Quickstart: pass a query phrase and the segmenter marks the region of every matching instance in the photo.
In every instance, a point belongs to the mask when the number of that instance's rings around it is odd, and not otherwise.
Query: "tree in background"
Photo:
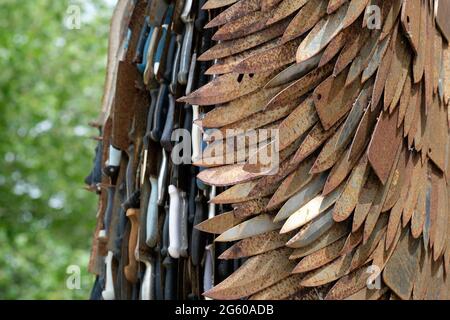
[[[96,197],[83,189],[83,181],[92,164],[95,142],[86,138],[98,133],[86,124],[98,116],[104,79],[110,16],[112,12],[111,1],[101,0],[64,1],[42,0],[24,1],[1,0],[0,19],[0,129],[0,299],[79,299],[88,298],[93,278],[86,270],[96,212]],[[81,290],[69,290],[66,286],[66,268],[70,265],[78,265],[81,269]],[[72,4],[79,7],[81,15],[80,28],[68,28],[67,15],[75,13],[69,9]]]

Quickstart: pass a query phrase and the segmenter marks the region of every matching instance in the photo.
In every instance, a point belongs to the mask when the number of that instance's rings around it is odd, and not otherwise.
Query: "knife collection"
[[[106,82],[100,118],[93,124],[99,131],[93,169],[85,181],[86,189],[99,195],[97,222],[88,270],[97,276],[90,299],[120,300],[283,299],[450,299],[450,72],[449,23],[450,1],[438,0],[198,0],[119,0],[112,19]],[[279,144],[272,135],[256,141],[242,139],[244,130],[276,130]],[[263,153],[276,152],[279,165],[274,172],[262,164]],[[367,285],[373,269],[380,270],[377,289]],[[231,130],[234,144],[222,137]]]

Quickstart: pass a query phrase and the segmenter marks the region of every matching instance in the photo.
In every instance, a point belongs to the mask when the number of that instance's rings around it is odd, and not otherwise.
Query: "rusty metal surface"
[[[234,66],[233,71],[239,73],[258,73],[270,71],[282,67],[295,61],[295,52],[301,39],[295,39],[291,41],[277,46],[264,51],[264,52],[254,54]]]
[[[222,253],[219,257],[219,259],[236,259],[253,256],[268,252],[279,248],[284,247],[285,243],[289,240],[290,234],[285,234],[281,235],[278,231],[272,231],[265,233],[242,240],[238,242]]]
[[[195,228],[204,232],[216,234],[220,234],[233,227],[237,225],[243,221],[243,219],[238,218],[235,216],[233,210],[229,212],[223,213],[206,220],[199,224],[195,226]]]
[[[409,299],[413,288],[415,278],[419,268],[420,252],[419,248],[420,242],[411,238],[407,230],[405,230],[402,235],[398,244],[387,264],[382,274],[383,275],[383,279],[387,286],[397,295],[402,299],[405,300]],[[402,266],[402,270],[400,273],[398,267],[400,265]]]
[[[287,248],[272,251],[249,259],[235,272],[229,277],[212,289],[204,293],[205,296],[215,299],[227,300],[232,299],[237,299],[249,296],[270,286],[289,276],[294,264],[294,263],[287,258],[292,250]],[[277,272],[272,271],[277,270]]]
[[[277,230],[281,228],[281,223],[273,222],[273,216],[266,214],[262,214],[239,224],[229,229],[216,238],[215,241],[222,242],[226,242],[239,240],[265,233],[270,231]]]
[[[227,6],[239,1],[240,0],[207,0],[203,6],[202,7],[203,10],[208,10],[215,9]]]
[[[341,31],[343,27],[343,23],[348,6],[347,4],[343,4],[335,13],[331,14],[326,18],[324,18],[318,22],[302,42],[298,48],[296,57],[297,63],[306,60],[311,57],[317,54]]]
[[[209,28],[216,27],[220,26],[232,21],[240,18],[246,15],[259,10],[261,8],[260,4],[260,0],[241,0],[231,6],[225,10],[208,22],[205,26],[205,28]]]
[[[318,21],[326,15],[326,5],[325,1],[317,0],[310,0],[304,6],[295,16],[291,21],[284,33],[282,39],[283,43],[302,35],[316,25]],[[303,1],[296,1],[298,6]]]
[[[271,16],[267,22],[268,26],[269,25],[281,20],[287,17],[299,9],[306,4],[311,1],[314,2],[314,0],[283,0],[275,9],[273,13],[272,18]]]

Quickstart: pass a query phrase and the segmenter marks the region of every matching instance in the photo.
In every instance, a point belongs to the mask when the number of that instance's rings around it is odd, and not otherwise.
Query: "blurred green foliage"
[[[112,13],[111,1],[101,0],[32,0],[0,0],[0,129],[0,299],[88,299],[94,277],[87,272],[92,234],[95,226],[96,196],[84,190],[83,180],[90,170],[93,161],[95,142],[87,138],[98,133],[95,129],[88,127],[87,122],[96,119],[99,114],[105,71],[110,17]],[[81,290],[69,290],[66,286],[66,268],[70,265],[81,266]],[[79,6],[81,15],[80,29],[70,29],[67,24],[70,5]]]

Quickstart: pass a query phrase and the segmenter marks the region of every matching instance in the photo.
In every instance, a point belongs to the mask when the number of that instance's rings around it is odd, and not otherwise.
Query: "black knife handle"
[[[164,299],[167,300],[176,300],[177,298],[177,265],[178,259],[173,259],[172,257],[168,256],[164,259],[163,264],[165,268],[165,276]]]
[[[169,208],[168,204],[166,204],[164,210],[165,208],[165,214],[163,228],[162,244],[161,251],[161,255],[163,256],[167,256],[168,252],[169,242]]]
[[[145,44],[148,37],[150,30],[149,19],[148,15],[144,21],[144,23],[140,32],[139,37],[136,48],[135,57],[134,55],[133,62],[137,64],[143,63],[142,62],[142,60],[144,52]]]
[[[109,235],[109,228],[111,223],[112,215],[113,208],[114,204],[115,186],[109,186],[107,189],[107,204],[106,209],[104,215],[104,229],[106,233],[106,235]]]
[[[172,151],[172,133],[174,128],[175,116],[175,99],[172,94],[169,94],[169,106],[168,110],[165,124],[163,132],[161,138],[160,142],[163,148],[169,153]]]
[[[194,228],[192,229],[191,246],[191,258],[193,266],[198,266],[200,263],[204,253],[206,242],[206,237],[205,233],[204,233],[194,227],[203,221],[207,218],[208,213],[205,207],[205,199],[203,195],[199,194],[195,199],[195,215],[193,223]]]
[[[158,142],[160,141],[163,129],[164,129],[164,120],[166,116],[167,110],[167,102],[166,104],[167,99],[168,89],[166,84],[161,84],[156,104],[155,109],[153,120],[153,127],[150,135],[153,141]]]

